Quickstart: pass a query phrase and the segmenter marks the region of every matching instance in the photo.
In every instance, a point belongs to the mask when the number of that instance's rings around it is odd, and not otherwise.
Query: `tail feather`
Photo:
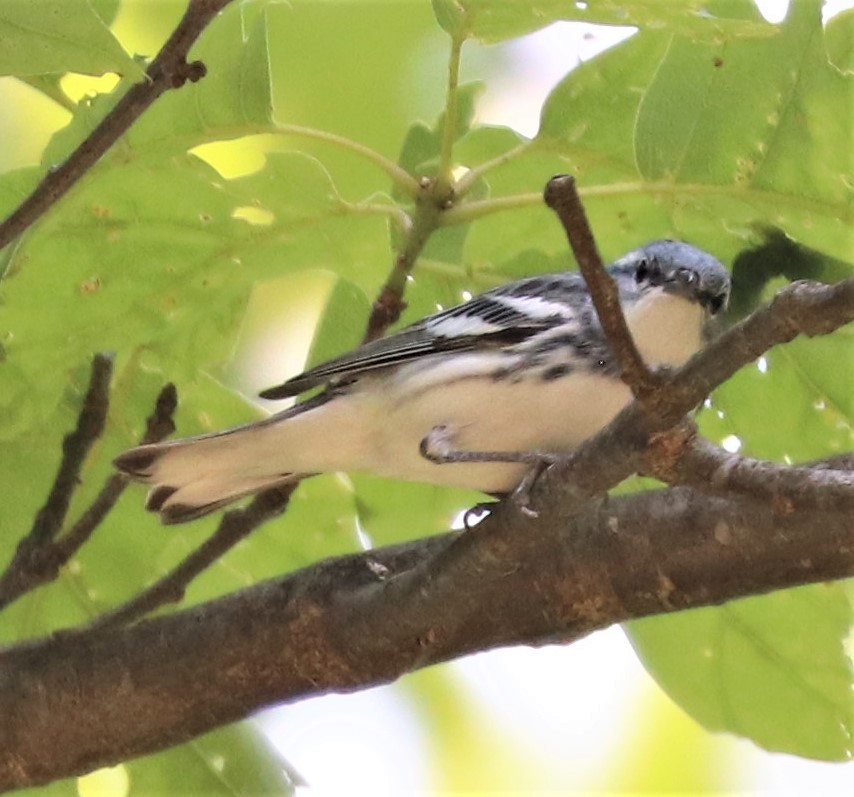
[[[167,442],[142,445],[125,452],[114,460],[114,465],[131,478],[151,485],[145,508],[160,514],[161,521],[168,524],[189,521],[214,511],[240,498],[322,471],[359,469],[370,426],[365,420],[364,408],[358,402],[330,401],[333,393],[323,393],[261,421],[221,432]]]
[[[248,438],[257,434],[260,427],[246,427],[232,431],[171,442],[145,445],[127,451],[114,460],[114,465],[131,478],[151,485],[145,506],[147,510],[158,513],[164,524],[182,523],[206,515],[243,497],[295,479],[297,475],[289,472],[272,472],[262,457],[247,459],[247,453],[255,450]]]

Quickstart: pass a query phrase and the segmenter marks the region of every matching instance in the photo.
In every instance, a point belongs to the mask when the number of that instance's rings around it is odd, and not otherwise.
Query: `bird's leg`
[[[537,517],[538,513],[530,507],[530,497],[531,491],[539,478],[546,469],[558,459],[552,459],[549,461],[545,459],[540,459],[526,474],[510,495],[511,500],[517,505],[522,513],[531,517]],[[554,457],[560,455],[551,455]]]
[[[419,446],[421,455],[436,464],[503,462],[526,464],[533,466],[509,496],[525,514],[536,516],[535,512],[529,508],[530,492],[536,482],[545,469],[563,458],[562,454],[540,451],[464,451],[453,448],[451,444],[452,434],[446,425],[438,425],[433,427],[421,441]]]
[[[553,452],[533,451],[466,451],[454,449],[451,444],[452,435],[446,426],[438,425],[433,427],[427,435],[420,441],[420,452],[423,457],[436,464],[473,463],[499,462],[529,464],[544,467],[555,463],[562,459],[562,455]]]

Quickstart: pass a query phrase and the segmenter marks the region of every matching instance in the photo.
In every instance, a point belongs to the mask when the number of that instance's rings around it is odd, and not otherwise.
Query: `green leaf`
[[[634,148],[634,129],[640,104],[666,53],[671,37],[665,32],[643,31],[570,72],[552,91],[544,104],[536,141],[540,148],[559,153],[573,163],[577,162],[584,165],[583,185],[638,179]]]
[[[256,797],[260,795],[292,795],[300,779],[273,749],[263,735],[248,722],[225,727],[200,737],[185,745],[110,768],[99,770],[79,778],[56,782],[49,786],[28,791],[34,797],[95,797],[106,794],[126,795],[206,795],[228,797]]]
[[[185,745],[133,761],[126,764],[130,785],[129,795],[201,794],[228,797],[253,797],[257,795],[293,795],[296,783],[288,774],[289,767],[273,749],[259,731],[246,722],[222,728],[200,737]],[[180,773],[180,779],[176,779],[175,773]]]
[[[665,3],[660,0],[628,0],[618,3],[591,2],[581,3],[570,0],[535,0],[523,3],[504,0],[436,0],[433,5],[437,19],[442,27],[453,35],[467,35],[486,43],[493,43],[517,37],[545,27],[558,20],[572,20],[598,24],[625,25],[654,28],[663,28],[683,34],[691,34],[713,39],[722,35],[767,36],[772,26],[764,22],[751,6],[741,3],[724,2],[710,3],[703,0],[684,0],[678,4]]]
[[[235,3],[225,9],[206,29],[192,52],[192,57],[202,60],[208,67],[208,73],[202,80],[165,93],[134,124],[123,138],[104,159],[109,162],[142,157],[160,159],[170,155],[181,154],[198,145],[272,129],[272,105],[266,15],[259,13],[248,31],[244,31],[240,5]],[[45,167],[62,161],[95,127],[111,110],[132,84],[132,80],[123,80],[111,92],[82,101],[69,125],[55,135],[46,149],[42,161]]]
[[[334,284],[327,298],[320,321],[316,326],[306,366],[309,367],[333,358],[358,346],[362,339],[371,308],[370,302],[363,291],[350,281],[333,278]]]
[[[578,68],[555,88],[544,107],[537,147],[561,155],[574,165],[594,224],[605,214],[604,226],[593,226],[603,242],[641,230],[692,241],[725,259],[733,257],[752,237],[755,223],[775,224],[800,242],[844,260],[851,253],[850,221],[854,196],[848,174],[850,162],[849,108],[853,76],[841,74],[826,61],[818,0],[795,3],[785,24],[770,38],[755,39],[725,38],[718,42],[696,43],[661,31],[643,30],[627,42]]]
[[[464,34],[465,16],[463,5],[455,0],[432,0],[432,6],[434,14],[438,23],[449,35],[454,36]]]
[[[841,12],[830,19],[826,27],[826,43],[829,60],[835,67],[844,72],[850,73],[854,72],[854,8],[850,8]]]
[[[106,72],[116,72],[140,79],[144,72],[124,50],[88,0],[13,0],[0,5],[0,74],[18,76],[73,72],[95,75],[100,75]]]
[[[852,76],[843,76],[827,62],[818,0],[795,2],[778,36],[756,41],[735,40],[722,45],[690,43],[674,38],[640,105],[636,127],[635,148],[639,172],[644,180],[671,184],[677,197],[683,184],[686,192],[673,211],[739,218],[772,221],[794,237],[834,256],[845,257],[850,254],[850,235],[844,225],[851,215],[854,192],[850,183],[839,176],[850,162],[849,104],[852,93]],[[742,211],[737,207],[743,202],[750,203]],[[727,194],[729,210],[723,210]]]
[[[649,671],[678,704],[709,730],[722,730],[748,737],[766,749],[826,760],[846,760],[851,758],[854,717],[851,688],[852,666],[843,646],[853,619],[850,605],[840,585],[820,584],[730,603],[722,607],[696,610],[631,622],[628,636]]]

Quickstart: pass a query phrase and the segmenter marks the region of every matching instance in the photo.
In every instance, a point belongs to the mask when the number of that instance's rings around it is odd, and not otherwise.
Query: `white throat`
[[[701,306],[682,297],[666,292],[659,287],[651,290],[626,310],[626,320],[641,355],[649,365],[665,365],[678,366],[687,361],[702,345],[702,332],[705,314]]]

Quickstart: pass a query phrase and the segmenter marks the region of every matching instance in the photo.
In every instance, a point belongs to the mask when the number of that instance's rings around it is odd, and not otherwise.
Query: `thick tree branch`
[[[0,790],[34,785],[163,748],[275,702],[335,691],[348,691],[393,680],[414,669],[494,646],[572,641],[610,624],[655,613],[705,605],[802,583],[854,575],[854,530],[848,513],[808,510],[779,514],[763,500],[709,498],[689,489],[679,488],[621,498],[587,508],[568,520],[550,506],[547,521],[533,521],[520,513],[501,511],[471,532],[449,534],[394,547],[334,559],[205,604],[115,630],[64,634],[11,648],[0,654]]]
[[[145,79],[131,87],[118,103],[63,163],[50,170],[28,198],[0,225],[0,250],[24,232],[64,195],[107,151],[159,96],[168,90],[179,88],[187,81],[196,82],[205,75],[205,66],[200,62],[187,63],[186,58],[190,48],[209,23],[231,0],[189,0],[187,9],[179,24],[147,69]]]

